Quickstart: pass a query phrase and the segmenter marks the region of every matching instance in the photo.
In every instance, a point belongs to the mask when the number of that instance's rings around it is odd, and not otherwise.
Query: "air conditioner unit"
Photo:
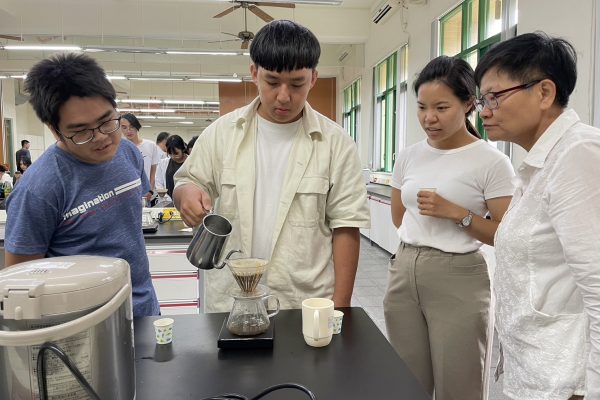
[[[401,1],[397,0],[385,0],[380,3],[373,9],[372,16],[372,21],[376,24],[384,22],[386,20],[399,8]]]

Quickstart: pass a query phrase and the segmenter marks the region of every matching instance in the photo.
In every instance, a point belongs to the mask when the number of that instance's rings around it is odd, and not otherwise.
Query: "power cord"
[[[40,398],[40,400],[48,400],[46,362],[46,355],[48,351],[53,352],[63,363],[86,391],[91,400],[101,400],[90,384],[64,351],[60,347],[53,343],[47,342],[40,346],[38,353],[37,364],[37,376]],[[316,400],[316,397],[312,391],[306,387],[302,385],[294,383],[282,383],[267,388],[255,396],[250,398],[236,393],[219,395],[202,399],[203,400],[258,400],[275,391],[285,389],[295,389],[304,393],[312,400]]]
[[[100,400],[100,398],[86,379],[64,351],[60,347],[53,343],[48,342],[41,345],[41,346],[38,352],[37,365],[37,378],[40,396],[40,400],[48,400],[46,364],[45,362],[47,350],[53,352],[63,363],[86,391],[91,400]]]
[[[251,398],[238,394],[227,394],[219,395],[202,399],[203,400],[257,400],[262,398],[268,394],[275,391],[283,389],[295,389],[303,392],[312,400],[316,400],[316,397],[312,391],[306,387],[302,385],[294,383],[283,383],[268,387],[257,395]]]

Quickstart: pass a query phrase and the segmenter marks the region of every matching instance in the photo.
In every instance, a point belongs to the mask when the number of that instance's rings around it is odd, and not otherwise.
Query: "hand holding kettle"
[[[194,227],[200,225],[204,217],[209,213],[212,208],[212,200],[208,193],[207,193],[195,185],[190,183],[188,183],[176,188],[173,193],[174,203],[186,225]]]

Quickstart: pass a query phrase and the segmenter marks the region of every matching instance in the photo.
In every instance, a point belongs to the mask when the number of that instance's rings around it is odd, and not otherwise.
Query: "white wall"
[[[359,135],[359,149],[363,165],[368,165],[372,162],[373,92],[372,83],[373,66],[408,42],[408,74],[407,135],[405,143],[409,145],[423,139],[424,136],[416,116],[416,98],[412,90],[412,84],[416,75],[430,59],[432,38],[431,27],[432,22],[458,4],[458,0],[431,0],[423,5],[408,5],[405,9],[400,9],[390,18],[382,24],[371,24],[370,34],[365,46],[365,55],[364,68],[344,66],[344,70],[340,77],[340,100],[344,87],[358,77],[362,77],[361,110],[361,123]],[[518,33],[522,33],[542,30],[551,35],[560,36],[570,41],[576,47],[578,58],[578,82],[569,105],[576,110],[584,122],[591,123],[593,106],[593,92],[595,12],[594,0],[577,0],[567,4],[561,0],[521,0],[518,4]],[[526,152],[514,145],[513,165],[518,166]]]

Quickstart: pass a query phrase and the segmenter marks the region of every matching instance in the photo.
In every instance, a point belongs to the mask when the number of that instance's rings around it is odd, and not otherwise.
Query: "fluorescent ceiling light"
[[[203,105],[208,104],[208,103],[202,100],[197,100],[199,101],[193,100],[163,100],[164,104],[175,104],[194,105]]]
[[[141,115],[143,116],[137,116],[138,119],[155,119],[158,117],[154,116],[147,116]]]
[[[133,103],[152,104],[161,104],[162,102],[162,100],[152,99],[126,99],[124,100],[120,99],[115,100],[118,102]]]
[[[150,125],[142,125],[142,128],[152,128],[152,126]]]
[[[106,78],[109,80],[125,80],[128,79],[124,76],[118,76],[110,75],[106,75]]]
[[[130,80],[149,81],[182,81],[186,79],[183,77],[132,77],[130,76],[126,78]]]
[[[194,123],[191,121],[178,121],[177,123],[182,124],[191,125]]]
[[[6,75],[0,75],[0,79],[7,79],[10,78]]]
[[[168,120],[177,119],[185,119],[185,117],[181,116],[157,116],[157,119],[170,119]]]
[[[25,74],[21,74],[23,75],[10,75],[10,78],[19,79],[26,79],[27,75]]]
[[[186,50],[168,50],[164,53],[174,55],[215,55],[232,56],[245,55],[245,52],[237,51],[218,51]]]
[[[177,111],[174,109],[164,109],[160,108],[152,109],[145,109],[125,108],[118,108],[118,111],[129,112],[139,112],[156,113],[160,112],[173,113]]]
[[[213,82],[211,83],[218,82],[242,82],[242,79],[238,78],[190,78],[187,80],[191,81],[204,82]]]
[[[5,50],[21,50],[50,51],[81,51],[82,49],[81,47],[72,45],[6,45],[1,47]]]

